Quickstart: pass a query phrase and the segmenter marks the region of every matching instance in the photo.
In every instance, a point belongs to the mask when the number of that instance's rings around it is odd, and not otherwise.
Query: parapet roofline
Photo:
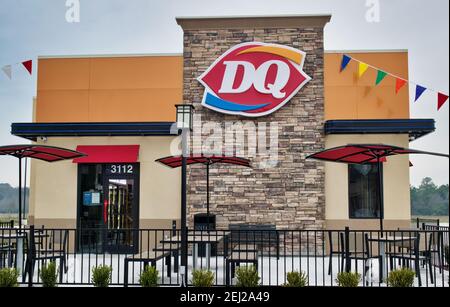
[[[331,54],[340,53],[338,54],[345,53],[391,53],[407,53],[410,51],[407,49],[369,49],[367,50],[360,49],[356,50],[325,50],[325,53],[327,54]]]
[[[177,20],[185,19],[187,20],[192,19],[190,20],[196,19],[194,20],[201,19],[232,19],[249,18],[247,19],[256,18],[299,18],[322,17],[327,17],[331,18],[333,14],[329,13],[325,13],[323,14],[289,14],[267,15],[229,15],[207,16],[178,16],[174,18]]]
[[[59,59],[96,58],[121,58],[144,57],[183,57],[183,53],[150,53],[146,54],[100,54],[94,55],[54,55],[38,56],[38,59]],[[325,50],[326,55],[327,54],[355,53],[407,53],[410,51],[407,49],[380,49],[378,50]]]
[[[176,20],[179,25],[185,30],[197,30],[220,29],[224,30],[233,29],[259,29],[263,28],[267,29],[272,28],[287,28],[310,27],[318,27],[322,28],[330,21],[332,16],[331,14],[321,15],[278,15],[256,16],[233,16],[197,17],[177,17]]]
[[[88,55],[90,54],[82,55],[52,55],[38,56],[38,59],[74,59],[81,58],[79,59],[88,58],[122,58],[145,57],[183,57],[183,53],[150,53],[146,54],[100,54]]]

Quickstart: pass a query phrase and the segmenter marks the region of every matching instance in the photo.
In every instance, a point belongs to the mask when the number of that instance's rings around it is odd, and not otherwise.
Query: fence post
[[[345,227],[345,266],[345,270],[346,272],[350,272],[351,271],[351,267],[350,250],[350,229],[349,227]]]
[[[34,236],[35,232],[35,228],[34,225],[31,225],[29,231],[29,237],[27,249],[28,253],[28,255],[26,255],[25,267],[25,269],[28,267],[28,283],[28,287],[33,287],[33,277],[34,273],[33,260],[29,258],[34,257],[31,255],[35,252],[32,250],[34,247],[35,238]],[[27,265],[26,265],[28,262],[28,266]]]

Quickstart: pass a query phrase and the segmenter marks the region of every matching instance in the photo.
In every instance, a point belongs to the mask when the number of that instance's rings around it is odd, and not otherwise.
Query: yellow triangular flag
[[[361,62],[359,64],[359,77],[361,78],[365,73],[368,70],[369,66],[369,65],[365,63]]]

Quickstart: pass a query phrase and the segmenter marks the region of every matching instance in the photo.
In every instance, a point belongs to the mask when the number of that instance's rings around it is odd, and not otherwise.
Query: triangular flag
[[[438,93],[438,110],[440,110],[448,100],[449,98],[449,96],[445,94],[441,93]]]
[[[427,89],[426,88],[419,85],[417,85],[416,90],[416,94],[415,103],[418,100]]]
[[[2,70],[9,79],[12,79],[12,66],[10,65],[5,65],[7,66],[3,66],[2,69]]]
[[[387,75],[387,73],[383,71],[379,70],[378,71],[376,82],[376,85],[379,85]]]
[[[365,73],[368,70],[369,66],[369,65],[365,63],[361,62],[359,64],[359,77],[361,78]]]
[[[30,74],[31,76],[32,74],[32,60],[27,60],[29,61],[22,62],[22,64],[27,70]]]
[[[401,89],[406,85],[407,81],[403,79],[399,78],[397,78],[396,81],[396,94],[398,94]]]
[[[347,56],[348,55],[343,55],[341,66],[341,72],[346,69],[346,68],[350,62],[351,61],[351,57]]]

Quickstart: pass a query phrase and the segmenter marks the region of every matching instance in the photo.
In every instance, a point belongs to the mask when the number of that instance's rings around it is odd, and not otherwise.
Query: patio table
[[[24,248],[24,239],[28,237],[29,231],[27,230],[19,232],[21,231],[15,229],[14,231],[8,230],[5,232],[0,232],[0,240],[15,241],[17,245],[17,251],[16,258],[17,256],[16,265],[16,269],[21,273],[23,272]],[[41,238],[48,237],[49,235],[38,230],[36,230],[34,234],[34,238]]]
[[[211,248],[211,244],[218,243],[224,240],[227,234],[214,234],[204,233],[202,234],[189,234],[187,242],[189,244],[193,244],[193,269],[195,270],[197,266],[198,258],[198,253],[199,247],[198,249],[199,244],[205,244],[206,258],[207,268],[210,269]],[[175,236],[170,238],[159,241],[163,244],[181,244],[181,236]],[[225,253],[227,252],[227,244],[224,245]]]
[[[386,247],[388,244],[392,244],[405,242],[412,241],[416,240],[418,238],[411,236],[385,236],[381,237],[377,236],[378,237],[369,237],[369,242],[371,242],[378,243],[379,249],[379,253],[381,257],[382,264],[381,265],[381,271],[382,273],[381,280],[384,281],[386,280],[388,276],[387,273],[387,269],[385,270],[387,262]]]

